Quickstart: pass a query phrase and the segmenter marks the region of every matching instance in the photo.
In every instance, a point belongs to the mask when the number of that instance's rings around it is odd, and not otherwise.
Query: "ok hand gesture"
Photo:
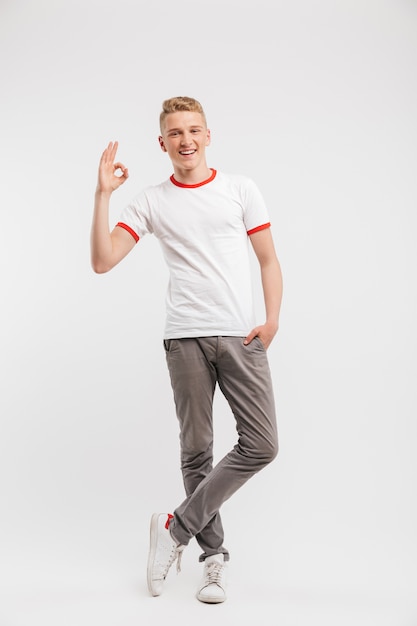
[[[102,155],[100,160],[98,178],[97,191],[110,194],[124,183],[128,177],[128,169],[121,163],[115,161],[116,154],[118,146],[118,142],[110,142]],[[122,173],[117,173],[118,169]]]

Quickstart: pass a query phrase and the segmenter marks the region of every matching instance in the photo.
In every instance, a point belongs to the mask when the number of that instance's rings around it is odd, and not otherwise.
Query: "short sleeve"
[[[151,222],[151,206],[149,194],[146,190],[136,196],[121,212],[117,226],[124,228],[132,235],[137,242],[147,234],[153,233],[153,230]]]
[[[246,230],[249,236],[250,235],[262,229],[270,227],[270,217],[263,197],[258,187],[253,180],[246,178],[242,187],[241,193],[242,193],[243,210],[244,212],[243,217]]]

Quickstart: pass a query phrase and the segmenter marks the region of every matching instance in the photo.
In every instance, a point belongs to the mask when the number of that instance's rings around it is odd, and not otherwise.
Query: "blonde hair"
[[[178,97],[174,97],[166,100],[162,102],[162,111],[160,115],[160,127],[162,133],[162,128],[167,115],[180,111],[186,111],[197,112],[201,114],[203,118],[205,125],[207,124],[205,114],[202,105],[196,99],[189,97],[183,96]]]

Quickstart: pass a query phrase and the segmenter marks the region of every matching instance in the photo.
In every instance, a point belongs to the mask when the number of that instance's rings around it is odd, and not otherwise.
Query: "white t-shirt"
[[[170,274],[166,298],[166,321],[164,339],[191,337],[218,336],[246,336],[255,325],[251,278],[248,235],[270,226],[268,213],[263,199],[255,183],[250,179],[244,176],[226,174],[213,170],[210,178],[196,185],[185,185],[176,181],[173,176],[159,185],[149,187],[140,192],[123,211],[117,225],[128,230],[137,241],[148,233],[152,233],[159,239]]]

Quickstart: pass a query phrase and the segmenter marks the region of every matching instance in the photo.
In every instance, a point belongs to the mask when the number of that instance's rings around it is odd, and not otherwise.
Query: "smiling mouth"
[[[180,154],[186,156],[188,156],[193,154],[197,151],[194,149],[192,150],[188,150],[180,151]]]

